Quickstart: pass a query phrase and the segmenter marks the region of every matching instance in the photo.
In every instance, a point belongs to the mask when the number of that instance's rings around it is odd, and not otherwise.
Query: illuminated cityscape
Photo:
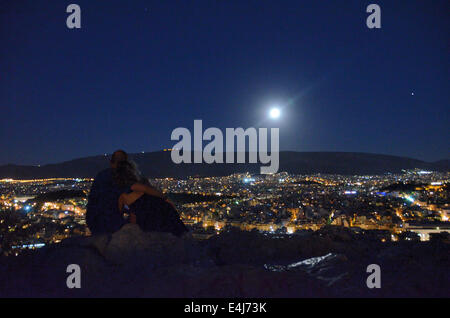
[[[376,238],[382,241],[413,240],[427,241],[436,233],[450,231],[449,174],[415,169],[398,174],[364,176],[324,175],[291,175],[284,172],[270,175],[235,174],[223,177],[199,177],[150,179],[151,183],[165,192],[176,204],[184,221],[199,239],[206,238],[219,233],[226,227],[236,227],[245,231],[255,230],[274,235],[295,235],[307,231],[315,231],[326,225],[336,225],[346,227],[355,233]],[[0,188],[2,251],[3,255],[18,255],[24,251],[56,243],[71,236],[90,235],[85,219],[87,195],[93,179],[54,178],[35,180],[20,180],[4,179],[0,181]]]

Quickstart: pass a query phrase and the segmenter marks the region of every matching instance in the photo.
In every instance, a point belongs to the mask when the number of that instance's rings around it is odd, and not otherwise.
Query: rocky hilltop
[[[269,236],[256,232],[243,232],[231,229],[205,240],[198,240],[191,238],[178,238],[166,233],[143,233],[137,225],[129,224],[112,235],[69,238],[60,243],[17,257],[4,257],[0,259],[0,297],[200,297],[397,297],[450,297],[450,279],[448,271],[450,267],[450,243],[447,236],[428,242],[383,242],[354,234],[344,227],[327,226],[318,231],[291,235]],[[366,284],[368,264],[378,264],[381,268],[381,289],[367,289]],[[78,264],[81,269],[81,289],[69,289],[66,285],[68,264]]]

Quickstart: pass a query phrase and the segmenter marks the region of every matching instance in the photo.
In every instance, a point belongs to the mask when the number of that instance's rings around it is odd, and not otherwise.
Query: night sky
[[[449,30],[450,1],[399,1],[323,0],[269,1],[264,0],[182,1],[79,1],[20,1],[0,1],[0,147],[0,164],[44,164],[111,152],[119,147],[131,152],[154,151],[173,146],[176,142],[170,140],[171,131],[179,126],[193,129],[193,119],[203,119],[203,127],[280,127],[280,150],[369,152],[406,156],[429,161],[449,158]],[[366,6],[375,2],[381,6],[381,29],[368,29],[366,25]],[[81,6],[81,29],[68,29],[66,8],[71,2]],[[267,110],[276,103],[282,110],[282,117],[275,121],[268,119]]]

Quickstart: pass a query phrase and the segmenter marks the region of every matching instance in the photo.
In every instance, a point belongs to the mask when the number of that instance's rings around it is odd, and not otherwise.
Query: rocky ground
[[[384,243],[353,234],[344,228],[330,226],[317,231],[300,235],[268,236],[255,232],[227,231],[203,241],[187,238],[181,239],[165,233],[144,233],[136,225],[128,224],[112,235],[72,238],[23,256],[15,257],[4,257],[0,259],[0,297],[242,297],[450,297],[450,281],[450,244],[446,238],[429,242],[392,242]],[[369,289],[366,285],[367,274],[366,269],[369,264],[378,264],[381,268],[381,289]],[[78,264],[81,269],[81,289],[69,289],[66,285],[68,264]]]

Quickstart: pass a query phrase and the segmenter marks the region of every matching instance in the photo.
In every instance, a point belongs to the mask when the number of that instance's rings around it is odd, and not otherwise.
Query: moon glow
[[[279,118],[281,114],[280,109],[275,107],[273,108],[271,108],[269,114],[270,118],[275,119]]]

